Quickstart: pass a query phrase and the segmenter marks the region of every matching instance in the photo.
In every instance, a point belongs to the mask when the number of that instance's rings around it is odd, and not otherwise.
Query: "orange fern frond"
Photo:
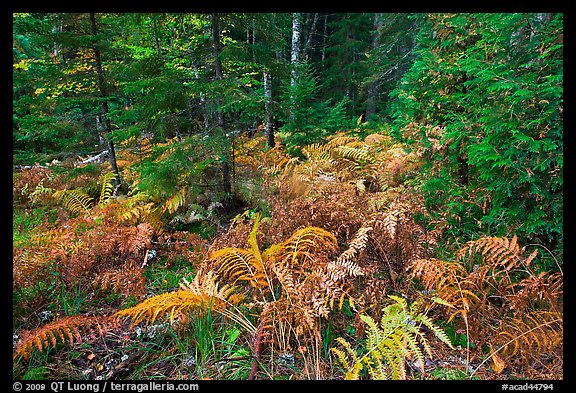
[[[35,348],[41,353],[51,347],[56,347],[59,343],[72,345],[83,341],[83,336],[89,334],[94,337],[96,332],[99,336],[103,336],[111,325],[111,323],[101,317],[79,316],[71,316],[50,323],[28,332],[24,334],[22,342],[19,343],[14,352],[14,359],[21,355],[27,361]]]

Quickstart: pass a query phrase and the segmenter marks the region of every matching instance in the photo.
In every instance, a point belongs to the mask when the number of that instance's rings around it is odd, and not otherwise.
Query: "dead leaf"
[[[92,353],[87,356],[87,360],[92,360],[97,356],[93,353]]]
[[[492,368],[497,374],[501,374],[505,368],[506,367],[506,363],[495,353],[494,352],[491,356],[493,361]]]

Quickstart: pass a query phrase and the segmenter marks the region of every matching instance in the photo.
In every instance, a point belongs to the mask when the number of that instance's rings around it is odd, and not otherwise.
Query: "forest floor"
[[[108,195],[108,163],[92,164],[86,171],[70,166],[26,169],[14,173],[13,200],[14,295],[13,302],[14,359],[13,376],[18,379],[249,379],[341,379],[357,364],[361,378],[371,378],[370,365],[347,352],[337,337],[359,353],[371,346],[372,335],[386,326],[371,326],[362,316],[371,315],[374,321],[403,314],[415,320],[425,314],[435,325],[401,335],[405,343],[395,342],[401,364],[389,357],[382,367],[387,376],[418,380],[562,380],[562,325],[550,316],[558,304],[536,310],[498,287],[488,294],[473,283],[469,272],[450,270],[470,294],[441,291],[447,287],[428,285],[417,260],[433,265],[441,252],[455,261],[464,245],[443,245],[440,222],[432,232],[421,223],[426,210],[417,188],[422,160],[417,151],[408,152],[386,135],[374,134],[364,138],[342,133],[326,143],[302,148],[303,160],[290,157],[280,147],[267,151],[262,137],[238,139],[235,160],[236,212],[222,213],[210,194],[192,196],[184,191],[160,201],[132,195],[116,197]],[[227,308],[228,313],[209,308],[207,313],[166,305],[152,313],[116,319],[114,326],[102,321],[122,310],[143,305],[147,299],[192,289],[182,284],[211,270],[227,277],[217,264],[216,250],[234,250],[274,264],[282,258],[274,250],[292,247],[293,236],[309,228],[322,228],[333,237],[313,231],[315,241],[326,244],[326,249],[294,248],[291,276],[279,264],[262,273],[278,280],[274,290],[260,295],[266,288],[256,274],[245,280],[242,294],[248,298]],[[508,300],[530,312],[549,312],[533,323],[525,322],[523,334],[514,313],[502,314]],[[505,245],[523,262],[532,260],[527,251],[507,239]],[[332,277],[334,285],[318,298],[319,277]],[[497,273],[493,264],[484,279],[488,288]],[[83,190],[91,202],[74,193],[74,199],[61,190]],[[134,159],[119,152],[120,166]],[[560,293],[542,292],[542,303]],[[511,321],[507,335],[502,334],[503,321]],[[505,303],[496,304],[489,295],[499,295]],[[243,276],[239,273],[229,287],[236,287]],[[90,326],[81,324],[79,316],[90,318]],[[222,292],[226,286],[223,280],[215,290]],[[344,357],[351,363],[347,369],[341,361]],[[331,348],[341,348],[342,357]],[[452,343],[449,347],[440,332]]]

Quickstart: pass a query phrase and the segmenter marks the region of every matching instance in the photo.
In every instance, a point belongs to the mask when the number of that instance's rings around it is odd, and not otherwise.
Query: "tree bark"
[[[116,175],[115,180],[115,191],[119,188],[121,183],[121,179],[117,164],[114,143],[112,139],[112,131],[110,119],[108,115],[109,111],[107,100],[106,100],[108,96],[106,88],[100,50],[96,44],[94,44],[93,48],[97,78],[97,83],[101,100],[100,109],[101,111],[100,118],[104,126],[105,138],[108,144],[109,159],[112,169]],[[95,38],[98,34],[98,27],[96,22],[95,13],[89,13],[92,31],[92,34]]]
[[[376,111],[376,99],[378,87],[378,80],[373,80],[369,85],[367,91],[367,96],[366,111],[365,120],[369,121],[371,117],[375,115]],[[383,13],[375,13],[374,18],[374,27],[372,43],[372,50],[374,56],[375,52],[380,45],[381,30],[383,23]]]
[[[297,67],[299,63],[300,55],[300,42],[301,32],[300,13],[294,13],[293,16],[292,41],[291,54],[291,102],[290,115],[292,119],[294,119],[295,105],[295,90],[297,85],[298,73]]]
[[[314,13],[313,19],[305,46],[303,51],[304,53],[304,57],[307,61],[308,60],[311,46],[312,46],[313,36],[314,35],[318,19],[318,13]]]
[[[212,25],[213,49],[215,76],[216,80],[223,80],[222,65],[220,57],[221,51],[221,41],[220,36],[221,32],[220,25],[220,18],[219,14],[215,13],[211,15]],[[232,187],[230,167],[230,160],[227,143],[224,143],[221,166],[222,174],[222,183],[225,195],[225,203],[230,201],[232,193]],[[218,107],[216,113],[217,121],[217,125],[221,130],[226,138],[224,131],[225,123],[223,114],[221,108],[221,100],[218,100]]]
[[[267,144],[269,148],[273,148],[275,146],[274,135],[272,127],[271,118],[271,103],[272,99],[271,80],[271,76],[269,70],[265,69],[263,73],[264,83],[265,110],[265,131],[267,139]]]

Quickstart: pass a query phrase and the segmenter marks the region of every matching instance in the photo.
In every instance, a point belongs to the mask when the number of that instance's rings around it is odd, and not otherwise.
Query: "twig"
[[[106,379],[110,379],[114,377],[122,371],[126,370],[129,363],[133,362],[133,361],[142,356],[145,352],[144,350],[140,350],[133,353],[124,361],[123,361],[117,365],[107,373],[106,378]]]

